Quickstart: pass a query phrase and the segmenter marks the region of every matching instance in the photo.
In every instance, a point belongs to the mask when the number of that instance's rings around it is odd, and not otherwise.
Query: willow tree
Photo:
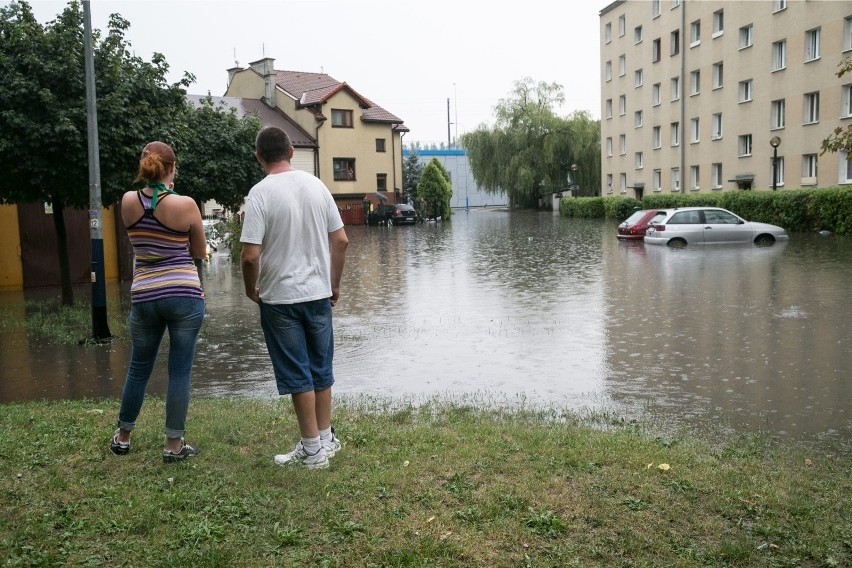
[[[566,119],[555,114],[555,108],[564,102],[563,88],[556,83],[535,82],[530,78],[515,82],[513,91],[495,107],[495,125],[491,128],[484,126],[462,136],[462,144],[467,151],[471,170],[478,186],[488,193],[506,193],[511,203],[521,206],[534,205],[543,195],[568,189],[572,163],[578,165],[577,178],[581,187],[598,188],[592,176],[599,176],[599,124],[583,112],[578,112]]]

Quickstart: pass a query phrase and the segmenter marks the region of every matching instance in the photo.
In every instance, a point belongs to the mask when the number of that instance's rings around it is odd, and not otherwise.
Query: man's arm
[[[340,293],[340,283],[342,276],[345,260],[345,255],[349,242],[343,227],[333,232],[329,233],[331,286],[332,291],[331,304],[333,306],[337,303]]]
[[[245,291],[246,296],[256,303],[259,303],[259,292],[257,286],[257,282],[259,271],[259,262],[261,250],[261,245],[246,243],[242,244],[241,262]]]

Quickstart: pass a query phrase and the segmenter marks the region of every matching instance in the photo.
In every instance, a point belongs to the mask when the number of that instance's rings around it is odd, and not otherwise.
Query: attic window
[[[331,113],[332,127],[347,128],[353,128],[353,110],[332,109]]]

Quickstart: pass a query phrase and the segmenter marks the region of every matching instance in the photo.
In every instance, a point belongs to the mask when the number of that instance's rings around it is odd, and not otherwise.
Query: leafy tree
[[[844,128],[840,126],[836,127],[831,135],[822,141],[821,148],[821,155],[827,152],[845,152],[847,160],[852,160],[852,124],[849,124]],[[839,70],[836,74],[837,78],[842,78],[846,74],[852,72],[852,58],[846,56],[838,66]]]
[[[73,0],[55,20],[43,26],[38,23],[26,2],[14,1],[0,9],[0,126],[0,168],[4,173],[4,183],[0,188],[0,203],[49,202],[53,208],[62,283],[62,301],[66,306],[73,303],[63,210],[65,206],[88,208],[89,188],[83,25],[83,12],[79,2]],[[187,73],[179,83],[168,84],[165,78],[169,67],[161,54],[155,54],[150,63],[132,55],[124,34],[130,23],[113,13],[105,36],[95,29],[92,33],[98,113],[102,202],[109,207],[130,186],[138,162],[139,152],[146,142],[154,139],[171,140],[176,119],[183,109],[186,86],[194,79]]]
[[[534,82],[530,77],[517,82],[509,97],[500,100],[496,108],[496,120],[493,129],[484,126],[462,136],[462,144],[468,151],[471,169],[477,184],[489,193],[506,193],[512,203],[522,206],[534,205],[543,194],[567,190],[571,164],[578,163],[577,184],[591,194],[596,194],[599,186],[599,123],[592,120],[586,112],[577,112],[568,118],[561,118],[554,113],[554,107],[564,102],[563,87],[554,83]]]
[[[229,211],[237,213],[249,191],[264,175],[254,156],[254,140],[261,127],[260,121],[256,116],[248,115],[241,118],[237,116],[236,110],[214,105],[211,96],[202,99],[198,109],[188,103],[177,137],[175,148],[178,160],[178,174],[176,180],[176,190],[190,196],[201,202],[212,199]]]
[[[428,218],[439,217],[448,220],[450,216],[450,203],[452,195],[452,189],[448,174],[439,161],[434,157],[424,168],[417,189],[416,196],[420,215]]]
[[[418,184],[421,177],[424,166],[420,161],[414,146],[409,149],[409,154],[404,158],[402,166],[403,172],[403,194],[406,201],[413,204]]]

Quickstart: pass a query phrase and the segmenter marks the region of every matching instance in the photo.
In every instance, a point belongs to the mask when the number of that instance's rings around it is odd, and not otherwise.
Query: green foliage
[[[831,135],[822,141],[821,146],[821,155],[827,152],[845,152],[847,161],[852,159],[852,124],[848,124],[844,127],[838,125],[833,131]],[[841,78],[848,73],[852,72],[852,58],[845,56],[838,66],[837,77]]]
[[[415,149],[411,148],[408,155],[404,158],[402,166],[403,174],[403,194],[406,201],[414,202],[417,189],[422,173],[424,167],[421,163]]]
[[[571,164],[578,164],[575,181],[579,186],[578,194],[596,195],[600,182],[600,125],[585,112],[577,112],[567,118],[556,117],[553,108],[564,101],[563,89],[560,85],[541,82],[536,84],[530,77],[516,83],[509,97],[500,100],[496,108],[496,122],[493,128],[482,127],[462,136],[461,142],[467,151],[471,169],[477,184],[488,193],[506,193],[511,203],[523,206],[536,205],[541,195],[567,190]]]
[[[420,215],[426,217],[436,217],[440,216],[445,220],[450,219],[450,202],[452,195],[452,188],[447,171],[437,159],[433,158],[424,168],[416,192],[416,207]]]
[[[562,199],[560,202],[560,213],[565,216],[585,218],[604,218],[606,214],[605,198],[599,197],[589,197],[585,198]]]
[[[47,300],[29,300],[22,303],[11,303],[0,305],[0,330],[8,330],[23,329],[33,340],[56,345],[62,344],[73,345],[85,342],[92,334],[92,310],[90,304],[84,301],[71,306],[65,306],[55,299]],[[129,338],[126,315],[128,306],[119,304],[111,303],[108,318],[108,326],[114,336]]]
[[[243,224],[241,219],[238,215],[233,215],[224,222],[225,226],[223,232],[224,236],[222,241],[229,251],[229,257],[232,262],[236,263],[240,262],[242,246],[240,239]]]
[[[642,209],[642,203],[635,199],[630,197],[617,197],[609,196],[603,198],[606,218],[620,222],[624,220],[637,210]]]

